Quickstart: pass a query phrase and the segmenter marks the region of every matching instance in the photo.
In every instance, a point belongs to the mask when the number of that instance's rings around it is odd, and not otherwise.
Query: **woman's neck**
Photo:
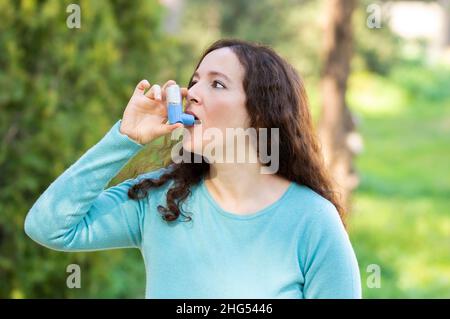
[[[210,165],[210,170],[205,179],[205,184],[211,194],[223,209],[243,214],[254,212],[274,202],[282,195],[289,185],[289,181],[282,177],[272,174],[261,174],[260,170],[261,166],[259,163],[215,163]]]

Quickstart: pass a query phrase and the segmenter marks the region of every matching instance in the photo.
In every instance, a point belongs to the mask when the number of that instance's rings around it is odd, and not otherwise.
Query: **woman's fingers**
[[[162,88],[157,84],[154,84],[145,94],[148,98],[163,101],[167,100],[166,99],[166,91],[167,87],[177,83],[173,80],[169,80],[164,84]],[[182,97],[186,97],[188,92],[187,88],[181,88],[181,91]],[[144,86],[146,87],[146,88],[151,85],[149,84]],[[141,85],[142,80],[138,86]],[[140,88],[139,91],[140,92],[141,92]]]
[[[168,81],[163,85],[162,90],[162,98],[164,102],[166,99],[166,91],[167,87],[171,85],[175,84],[177,83],[173,80],[170,80]]]
[[[163,125],[160,129],[159,134],[164,135],[168,134],[175,130],[175,129],[184,127],[185,126],[181,123],[177,123],[173,124],[167,124]]]
[[[149,98],[152,99],[161,100],[162,98],[161,88],[158,84],[154,84],[147,92],[145,95]]]
[[[141,80],[136,87],[134,93],[135,94],[143,95],[145,91],[149,86],[150,88],[150,84],[147,80],[143,79],[145,80]]]

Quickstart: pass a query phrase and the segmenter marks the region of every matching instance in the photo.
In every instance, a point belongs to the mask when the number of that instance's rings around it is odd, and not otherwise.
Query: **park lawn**
[[[365,148],[356,160],[361,182],[353,197],[353,208],[349,221],[349,232],[359,262],[363,287],[363,298],[429,298],[450,297],[450,97],[450,72],[437,69],[433,70],[410,67],[395,71],[387,77],[366,73],[356,73],[351,76],[348,95],[350,107],[360,121],[359,130],[363,137]],[[369,288],[366,283],[372,273],[366,269],[371,264],[379,265],[381,270],[381,288]]]

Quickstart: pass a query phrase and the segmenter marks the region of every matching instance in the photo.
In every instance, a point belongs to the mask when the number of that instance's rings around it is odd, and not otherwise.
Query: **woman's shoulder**
[[[294,182],[291,193],[287,200],[288,207],[292,207],[292,212],[295,216],[295,218],[299,219],[309,224],[335,224],[336,222],[340,222],[340,217],[336,207],[333,203],[308,186]]]
[[[300,250],[304,258],[309,253],[322,249],[325,251],[331,251],[348,254],[352,249],[347,232],[336,207],[333,203],[312,189],[306,186],[299,185],[295,187],[295,192],[298,197],[298,208],[295,210],[293,219],[297,221],[297,228],[299,232],[299,242]]]
[[[150,179],[148,178],[154,179],[158,179],[163,175],[166,173],[170,172],[170,166],[166,167],[164,167],[153,169],[148,170],[145,172],[138,175],[137,180]]]

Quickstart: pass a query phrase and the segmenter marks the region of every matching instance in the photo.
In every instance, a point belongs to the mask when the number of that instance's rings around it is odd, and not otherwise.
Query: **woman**
[[[123,116],[104,137],[56,180],[50,186],[32,207],[25,221],[25,231],[33,240],[52,249],[64,251],[80,251],[132,247],[141,249],[147,272],[146,298],[361,298],[361,291],[358,264],[343,223],[343,212],[326,173],[314,132],[304,87],[296,71],[269,47],[238,40],[219,40],[208,48],[201,58],[187,88],[182,88],[182,95],[186,100],[186,111],[201,120],[201,124],[184,130],[181,152],[185,160],[181,162],[173,160],[165,167],[151,171],[104,190],[107,184],[144,145],[179,128],[182,124],[167,124],[165,88],[176,83],[169,80],[162,89],[143,80],[138,84],[124,112]],[[216,161],[206,149],[232,151],[235,138],[241,136],[243,129],[256,129],[267,128],[277,133],[269,138],[257,136],[264,143],[253,144],[246,140],[237,144],[238,151],[246,147],[248,155],[258,155],[257,161]],[[203,132],[213,129],[226,136],[226,129],[235,129],[231,138],[213,139]],[[261,161],[262,146],[268,146],[273,153],[279,154],[268,163]],[[272,167],[272,172],[262,171],[268,166]]]

